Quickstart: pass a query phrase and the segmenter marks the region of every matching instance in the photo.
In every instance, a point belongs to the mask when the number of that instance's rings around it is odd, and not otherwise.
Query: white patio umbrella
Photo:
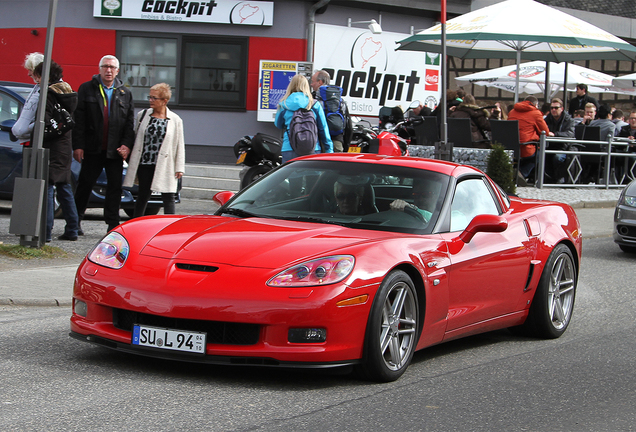
[[[566,84],[569,91],[574,91],[578,83],[588,84],[588,91],[592,93],[612,93],[636,95],[636,88],[619,88],[612,85],[614,77],[588,68],[569,63],[566,76],[565,71],[565,63],[550,63],[549,76],[546,77],[546,63],[542,61],[522,63],[519,67],[519,93],[535,94],[545,92],[546,78],[550,85],[550,97],[554,96]],[[456,84],[460,86],[471,84],[493,87],[515,93],[517,89],[517,65],[509,65],[455,78]]]
[[[632,74],[625,75],[614,78],[612,84],[617,87],[628,88],[633,89],[631,88],[636,88],[636,73],[632,73]]]
[[[593,59],[622,60],[634,61],[636,57],[636,47],[601,29],[570,15],[532,0],[507,0],[460,16],[448,21],[446,27],[446,49],[448,55],[463,58],[514,58],[519,66],[522,59],[556,62]],[[398,50],[411,50],[433,52],[440,52],[441,40],[440,25],[436,25],[398,42]]]

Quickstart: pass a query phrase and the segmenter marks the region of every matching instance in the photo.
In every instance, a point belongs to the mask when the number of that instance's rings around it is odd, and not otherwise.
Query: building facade
[[[240,137],[261,132],[277,135],[281,133],[269,122],[257,121],[257,108],[259,101],[259,69],[261,60],[307,62],[308,51],[323,49],[338,50],[338,46],[321,47],[321,40],[308,41],[312,20],[319,24],[346,27],[350,18],[354,22],[376,19],[385,32],[395,32],[408,37],[410,30],[429,27],[439,20],[439,2],[398,0],[382,1],[322,1],[327,4],[314,12],[315,1],[281,0],[271,1],[189,0],[58,0],[52,58],[64,67],[64,78],[75,89],[99,72],[98,61],[106,54],[116,55],[120,61],[119,78],[133,91],[136,109],[146,108],[149,87],[158,82],[166,82],[175,88],[169,106],[184,119],[188,163],[231,163],[234,157],[232,147]],[[22,66],[25,55],[35,51],[44,52],[50,0],[4,0],[0,27],[0,51],[4,66],[0,81],[31,82]],[[449,13],[456,15],[470,11],[470,0],[449,0]],[[324,67],[315,63],[314,68]]]
[[[232,145],[241,137],[261,132],[273,135],[280,134],[271,121],[259,121],[262,61],[291,62],[313,62],[312,69],[331,68],[338,85],[345,87],[345,97],[360,115],[377,116],[377,106],[404,104],[417,99],[434,105],[439,70],[429,58],[397,57],[393,60],[392,42],[440,21],[440,0],[312,0],[235,1],[226,0],[58,0],[52,58],[64,67],[64,79],[76,89],[99,71],[97,62],[106,54],[115,54],[121,62],[119,77],[133,92],[136,109],[146,108],[149,87],[158,82],[166,82],[175,88],[169,106],[184,119],[188,163],[233,163]],[[0,53],[4,65],[0,80],[30,82],[22,66],[25,55],[34,51],[44,52],[50,0],[3,0],[0,22]],[[618,16],[572,9],[567,0],[541,0],[545,4],[558,7],[628,40],[636,40],[636,21],[628,16],[636,6],[634,0],[613,2]],[[371,34],[361,22],[375,20],[381,25],[384,39],[383,63],[370,67],[354,61],[354,45]],[[450,57],[449,62],[449,87],[456,87],[452,77],[506,64],[503,60],[460,60]],[[494,0],[447,0],[448,19],[498,1]],[[633,72],[634,66],[629,62],[597,62],[582,65],[617,75]],[[512,100],[512,94],[476,86],[467,90],[482,100]],[[336,67],[331,64],[331,53],[341,54]],[[351,28],[358,28],[360,37],[351,33]],[[633,102],[623,97],[625,105]]]

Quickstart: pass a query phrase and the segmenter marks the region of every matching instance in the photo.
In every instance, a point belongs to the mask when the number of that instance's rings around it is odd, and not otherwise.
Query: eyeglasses
[[[630,122],[632,120],[636,120],[636,117],[629,117]]]
[[[341,201],[348,200],[354,200],[359,198],[358,194],[357,194],[354,192],[350,192],[348,193],[340,193],[336,195],[336,199]]]
[[[114,69],[112,70],[120,69],[116,66],[106,65],[100,65],[99,67],[103,69]]]
[[[150,101],[164,100],[164,98],[160,98],[152,96],[148,96],[147,100],[148,99]]]
[[[561,109],[563,107],[559,106],[551,106],[550,109],[553,110]]]

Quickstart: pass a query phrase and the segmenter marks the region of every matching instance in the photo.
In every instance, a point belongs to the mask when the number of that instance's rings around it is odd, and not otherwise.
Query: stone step
[[[239,175],[243,166],[219,165],[186,164],[186,173],[183,177],[181,195],[184,198],[199,199],[211,199],[218,192],[228,190],[236,192],[240,189],[240,184]]]

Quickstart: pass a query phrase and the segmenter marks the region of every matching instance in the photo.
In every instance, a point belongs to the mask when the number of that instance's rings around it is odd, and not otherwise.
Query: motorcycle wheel
[[[257,165],[250,168],[245,174],[242,179],[240,187],[243,189],[253,182],[261,177],[272,169],[271,167],[264,165]]]

